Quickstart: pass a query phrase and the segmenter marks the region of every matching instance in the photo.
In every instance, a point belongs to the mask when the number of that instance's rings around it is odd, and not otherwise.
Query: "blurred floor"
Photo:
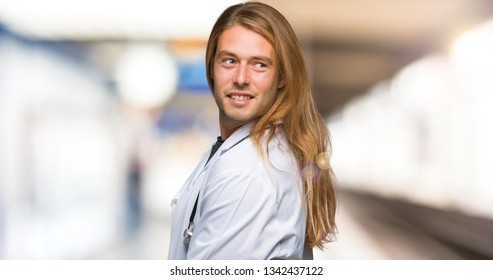
[[[369,196],[347,192],[340,192],[339,205],[337,216],[337,221],[339,233],[336,241],[327,245],[324,251],[316,249],[313,257],[318,260],[374,260],[397,259],[418,259],[422,260],[439,259],[482,259],[488,257],[484,255],[464,253],[464,250],[460,250],[427,233],[424,229],[410,223],[398,215],[398,211],[386,205],[397,202],[390,200],[385,202],[378,199],[374,199]],[[161,217],[148,215],[143,218],[141,229],[132,238],[118,246],[111,248],[97,257],[99,259],[142,259],[146,260],[159,259],[166,259],[169,239],[169,221]],[[406,209],[407,205],[401,204],[400,209]],[[442,227],[443,231],[447,231],[447,227]],[[419,214],[417,209],[412,211]],[[493,223],[488,222],[490,227]]]
[[[319,259],[436,259],[460,259],[460,257],[426,236],[409,230],[403,221],[393,213],[380,204],[370,204],[366,202],[360,197],[348,192],[341,192],[337,223],[339,228],[338,240],[329,246],[326,251],[317,253],[314,258]]]

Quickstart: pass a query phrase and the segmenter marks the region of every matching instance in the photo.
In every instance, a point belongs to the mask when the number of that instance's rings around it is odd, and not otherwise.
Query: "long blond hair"
[[[283,133],[298,164],[303,186],[304,201],[306,206],[307,216],[305,245],[311,247],[315,246],[322,248],[324,243],[332,241],[336,232],[335,216],[336,208],[336,201],[332,169],[328,163],[331,147],[329,132],[313,101],[310,85],[302,54],[295,34],[290,25],[283,15],[271,6],[256,2],[247,2],[229,7],[220,15],[211,32],[206,51],[206,72],[210,89],[214,92],[214,85],[212,77],[214,58],[219,38],[223,31],[235,25],[240,25],[261,35],[273,46],[279,66],[279,74],[286,82],[285,86],[280,89],[272,107],[263,115],[256,120],[251,129],[250,135],[257,148],[261,151],[261,140],[267,130],[266,142],[270,141],[278,128]]]

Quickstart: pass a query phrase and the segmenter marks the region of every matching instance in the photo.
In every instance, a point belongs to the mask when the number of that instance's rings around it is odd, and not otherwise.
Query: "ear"
[[[285,80],[284,76],[281,76],[279,81],[278,84],[278,89],[279,89],[283,88],[286,84],[286,78]]]

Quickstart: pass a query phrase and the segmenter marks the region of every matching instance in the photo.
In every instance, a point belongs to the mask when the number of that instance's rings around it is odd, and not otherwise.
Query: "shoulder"
[[[290,150],[286,138],[280,133],[275,133],[271,139],[267,142],[265,136],[260,142],[262,145],[262,154],[250,138],[242,142],[226,152],[219,157],[210,168],[211,168],[208,178],[208,183],[213,183],[217,188],[221,182],[231,185],[234,180],[236,185],[245,185],[249,182],[258,185],[253,188],[259,188],[263,185],[272,185],[277,193],[281,189],[292,189],[299,184],[299,175],[298,166]],[[264,187],[263,191],[267,191]],[[269,188],[268,192],[272,191]]]
[[[239,171],[243,172],[248,171],[258,171],[264,164],[262,163],[269,163],[276,169],[291,172],[296,168],[295,160],[293,156],[285,136],[281,132],[276,132],[268,142],[266,142],[267,133],[260,139],[261,151],[257,148],[251,138],[246,139],[237,145],[220,155],[218,159],[211,168],[212,168],[211,172],[230,171]]]
[[[237,145],[220,156],[210,165],[203,189],[203,195],[205,200],[220,201],[249,201],[248,205],[262,201],[266,202],[276,196],[273,188],[267,186],[271,184],[265,171],[260,156],[252,145],[250,139]]]
[[[227,151],[221,150],[217,160],[215,160],[211,166],[211,172],[216,173],[226,171],[230,172],[231,171],[252,171],[256,170],[259,162],[259,156],[255,149],[252,142],[250,138],[246,138],[245,140],[240,142],[232,147],[225,150]]]

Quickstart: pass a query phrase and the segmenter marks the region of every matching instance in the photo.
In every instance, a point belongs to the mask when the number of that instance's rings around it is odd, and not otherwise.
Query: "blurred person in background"
[[[253,2],[249,2],[228,7],[216,21],[209,38],[206,53],[207,79],[219,110],[220,135],[210,151],[206,152],[196,168],[172,202],[173,209],[169,259],[312,259],[312,248],[316,246],[322,248],[325,243],[333,240],[336,230],[335,217],[336,201],[328,153],[331,147],[328,129],[314,105],[306,69],[298,41],[289,23],[277,10],[265,4]]]

